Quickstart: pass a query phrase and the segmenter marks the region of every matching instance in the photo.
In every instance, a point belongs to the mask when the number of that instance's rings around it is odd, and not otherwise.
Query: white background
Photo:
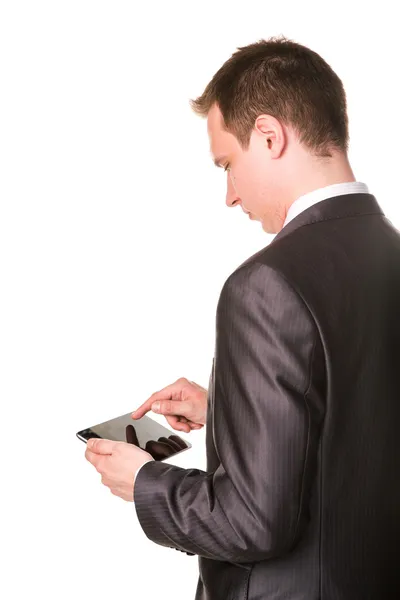
[[[0,243],[1,527],[2,558],[1,596],[9,600],[23,598],[60,599],[156,598],[186,600],[194,598],[198,572],[197,558],[152,543],[142,531],[133,505],[113,496],[84,456],[85,446],[74,434],[80,429],[133,410],[157,390],[183,376],[207,386],[214,349],[215,309],[223,282],[238,265],[273,239],[239,209],[229,211],[225,204],[226,174],[212,165],[205,121],[193,114],[188,101],[200,94],[214,73],[238,47],[280,33],[320,53],[341,77],[347,93],[350,128],[350,161],[357,179],[366,183],[391,221],[400,228],[398,82],[399,52],[394,3],[379,1],[379,12],[368,9],[364,2],[352,3],[184,2],[29,1],[9,0],[0,4],[0,186]],[[170,461],[178,466],[205,468],[205,429],[186,435],[194,449]]]

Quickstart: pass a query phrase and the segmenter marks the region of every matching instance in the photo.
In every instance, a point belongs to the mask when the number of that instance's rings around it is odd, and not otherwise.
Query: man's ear
[[[286,134],[279,120],[271,115],[265,114],[267,115],[261,115],[256,118],[255,127],[265,140],[265,144],[272,154],[272,158],[279,158],[286,144]]]

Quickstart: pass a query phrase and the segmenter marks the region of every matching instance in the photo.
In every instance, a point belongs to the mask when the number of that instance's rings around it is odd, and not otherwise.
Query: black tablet
[[[85,442],[91,438],[101,438],[116,441],[121,441],[134,444],[149,453],[156,460],[164,460],[192,447],[192,445],[169,429],[160,424],[153,419],[145,415],[139,419],[132,419],[131,412],[80,431],[76,434],[78,438]]]

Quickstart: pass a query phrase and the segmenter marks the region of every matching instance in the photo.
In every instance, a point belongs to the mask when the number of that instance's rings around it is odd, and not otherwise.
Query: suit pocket
[[[246,564],[246,571],[242,575],[242,580],[240,584],[239,589],[235,587],[235,583],[233,583],[233,587],[231,589],[231,595],[228,596],[230,600],[252,600],[249,597],[249,587],[250,579],[253,567],[254,567],[254,563]]]
[[[199,556],[199,564],[200,576],[209,597],[215,600],[248,600],[248,590],[249,578],[252,568],[253,563],[245,564],[235,564],[206,558]]]

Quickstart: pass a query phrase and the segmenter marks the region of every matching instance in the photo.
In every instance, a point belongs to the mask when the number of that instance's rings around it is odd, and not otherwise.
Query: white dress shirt
[[[354,181],[350,182],[338,183],[316,189],[301,196],[295,200],[289,208],[284,222],[283,227],[291,220],[303,211],[319,201],[335,196],[344,195],[354,193],[369,193],[368,187],[365,183]]]
[[[367,185],[361,182],[353,181],[352,182],[348,182],[333,184],[314,190],[301,196],[295,200],[289,208],[283,227],[296,216],[309,207],[322,200],[335,196],[344,195],[352,193],[369,193]],[[141,465],[136,471],[134,478],[135,480],[140,469],[144,465]]]

